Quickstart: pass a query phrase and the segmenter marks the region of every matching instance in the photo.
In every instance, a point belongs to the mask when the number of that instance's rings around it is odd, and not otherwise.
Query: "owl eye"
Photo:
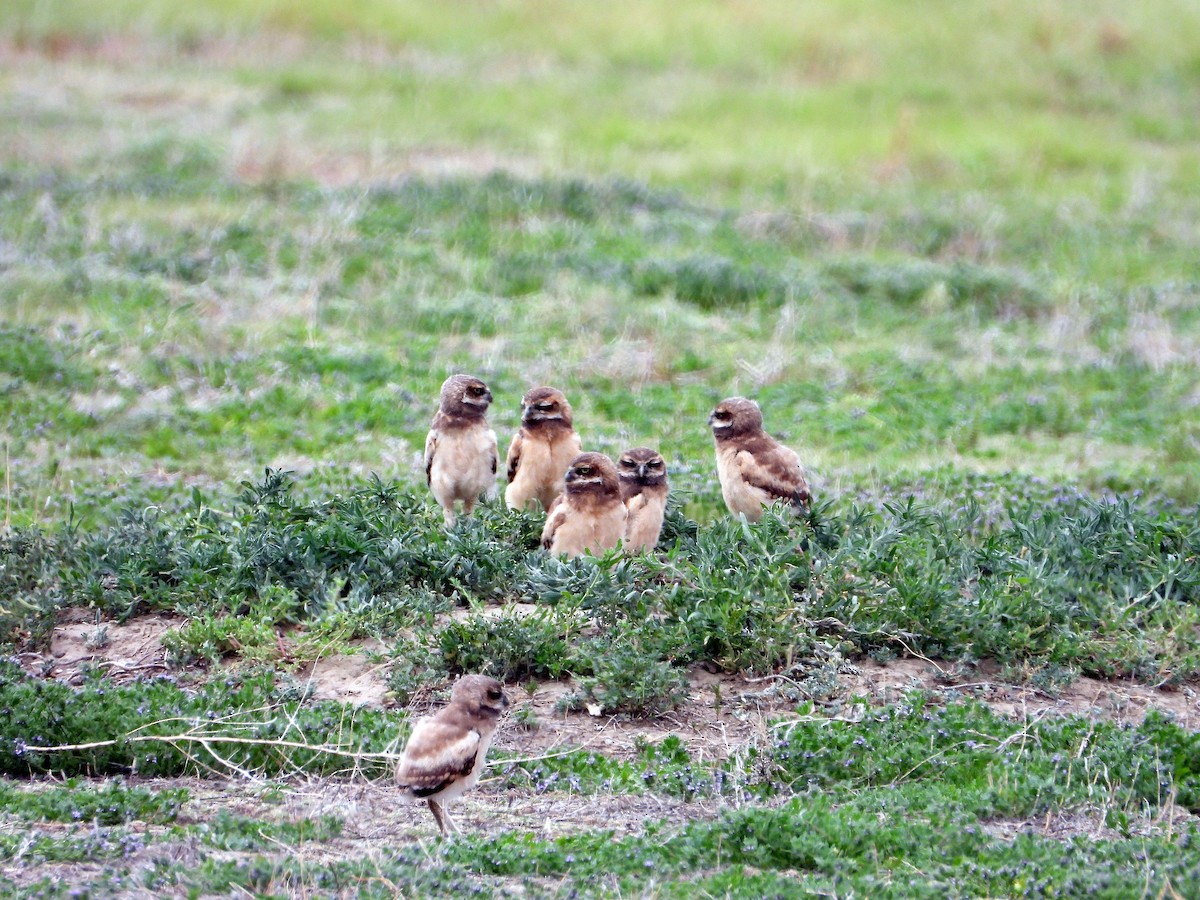
[[[549,410],[553,409],[554,405],[548,402],[541,403],[535,404],[536,408],[540,410]]]
[[[472,395],[477,396],[482,396],[485,392],[484,388],[477,386],[472,386],[469,390]]]
[[[662,461],[658,460],[651,460],[648,464],[649,467],[654,468],[659,468],[663,465]]]
[[[624,458],[619,462],[622,466],[631,468],[636,466],[636,463],[632,460],[628,458]]]
[[[592,468],[587,466],[577,468],[578,473],[582,475],[588,475],[592,473]]]
[[[488,690],[487,693],[488,698],[492,700],[498,700],[502,697],[502,692],[500,688],[493,687]]]

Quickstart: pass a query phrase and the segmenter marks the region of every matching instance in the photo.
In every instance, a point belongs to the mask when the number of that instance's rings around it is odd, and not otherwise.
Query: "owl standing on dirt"
[[[446,526],[453,526],[456,520],[455,507],[461,501],[464,516],[469,516],[480,496],[486,494],[495,483],[498,456],[496,435],[489,425],[486,416],[493,395],[481,379],[457,373],[446,379],[441,388],[439,411],[434,416],[425,444],[424,459],[427,482],[444,513]]]
[[[481,675],[464,675],[454,686],[449,704],[434,715],[421,718],[414,727],[394,775],[402,790],[413,799],[425,799],[444,837],[450,830],[461,833],[449,814],[448,805],[477,783],[486,765],[485,756],[502,714],[509,702],[498,680]]]
[[[561,391],[548,387],[537,387],[527,392],[522,399],[522,424],[512,441],[507,454],[507,472],[509,483],[505,493],[506,506],[515,509],[527,509],[535,500],[545,510],[564,489],[564,477],[571,462],[581,451],[581,440],[573,428],[571,407]]]
[[[628,512],[623,541],[625,552],[636,553],[652,550],[657,544],[663,521],[669,489],[665,461],[657,451],[645,447],[628,450],[618,459],[619,483],[622,500]]]
[[[720,401],[708,419],[714,435],[718,474],[725,503],[731,512],[753,522],[761,519],[764,507],[782,500],[798,511],[810,503],[811,495],[804,469],[796,453],[776,440],[764,431],[761,410],[754,401],[740,396]]]
[[[578,455],[571,463],[565,478],[565,490],[550,507],[542,536],[542,546],[553,554],[573,558],[583,553],[599,554],[616,546],[624,535],[627,513],[622,501],[617,471],[611,460],[603,454],[590,452]]]

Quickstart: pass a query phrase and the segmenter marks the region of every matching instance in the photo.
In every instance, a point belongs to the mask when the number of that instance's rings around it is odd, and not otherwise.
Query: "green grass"
[[[74,212],[53,238],[15,234],[20,260],[0,285],[19,321],[0,335],[9,380],[0,402],[9,457],[8,520],[23,524],[92,514],[82,471],[164,469],[171,475],[228,481],[256,473],[263,462],[289,467],[338,466],[411,479],[438,384],[447,372],[468,368],[487,377],[499,399],[493,417],[502,434],[515,428],[516,398],[532,380],[565,385],[588,441],[611,452],[620,441],[660,444],[677,468],[676,485],[697,498],[689,513],[707,519],[717,507],[704,419],[716,398],[738,391],[758,394],[772,429],[798,446],[818,476],[834,482],[922,470],[948,461],[970,470],[1028,472],[1121,490],[1137,484],[1192,497],[1200,448],[1191,420],[1194,367],[1186,362],[1195,313],[1186,284],[1166,280],[1159,287],[1096,286],[1087,299],[1047,274],[1009,265],[933,261],[918,245],[877,252],[798,251],[788,234],[747,235],[736,217],[628,185],[519,181],[499,175],[479,182],[420,183],[359,195],[341,236],[289,250],[301,217],[345,215],[324,191],[290,186],[269,217],[196,230],[151,226],[144,208],[96,235],[100,243],[80,250],[85,227],[109,196],[152,190],[144,173],[137,184],[16,183],[11,193],[27,214],[48,196]],[[213,172],[193,183],[174,165],[161,200],[184,215],[215,188],[253,203],[261,190],[223,185]],[[897,223],[896,242],[926,243],[911,223]]]
[[[354,751],[395,749],[404,717],[304,699],[303,665],[375,637],[397,702],[456,672],[488,670],[515,684],[574,677],[561,706],[641,719],[683,715],[690,669],[788,678],[798,697],[821,701],[855,660],[919,654],[1056,692],[1082,674],[1194,691],[1200,670],[1198,362],[1200,11],[1181,0],[1055,8],[1036,3],[719,3],[574,5],[378,2],[9,2],[0,7],[0,436],[4,457],[0,641],[7,652],[43,652],[64,609],[121,621],[153,611],[187,616],[163,639],[177,676],[120,685],[94,672],[77,689],[1,670],[0,764],[11,777],[228,773],[230,761],[259,775],[346,773],[352,757],[269,744],[283,735]],[[858,896],[1183,895],[1193,886],[1196,800],[1196,734],[1154,715],[1136,729],[1078,719],[1013,722],[977,706],[911,701],[849,722],[812,713],[716,760],[690,756],[673,737],[618,760],[584,750],[533,762],[497,759],[504,788],[520,795],[640,793],[724,806],[714,819],[620,835],[595,830],[544,840],[519,829],[448,847],[433,864],[415,845],[283,862],[278,845],[343,846],[342,819],[266,820],[258,808],[175,822],[182,795],[150,796],[134,782],[0,785],[0,853],[15,864],[92,866],[96,897],[131,888],[202,893],[490,894],[759,896],[800,890]],[[559,562],[537,551],[540,519],[490,505],[448,533],[421,482],[419,455],[442,378],[465,369],[489,381],[502,446],[517,426],[519,396],[534,383],[563,387],[589,450],[657,445],[667,458],[674,497],[656,556]],[[742,392],[761,401],[768,429],[799,451],[815,480],[811,513],[745,527],[724,515],[705,418],[717,399]],[[0,892],[54,897],[75,887],[49,873]],[[172,729],[201,729],[209,743],[155,744]],[[30,755],[28,746],[116,741],[95,749]],[[266,743],[213,745],[209,729]],[[192,866],[155,847],[198,846]]]
[[[235,885],[268,893],[296,883],[317,889],[348,888],[368,895],[392,882],[440,894],[462,889],[463,880],[485,896],[504,895],[505,885],[520,877],[537,894],[559,895],[544,879],[565,880],[587,896],[641,890],[681,897],[683,876],[697,889],[742,896],[785,887],[891,896],[1072,895],[1128,896],[1149,885],[1185,896],[1196,876],[1196,825],[1185,816],[1200,804],[1200,747],[1197,736],[1154,714],[1138,729],[1070,717],[1015,722],[969,700],[940,706],[915,693],[899,705],[873,709],[857,704],[858,718],[816,715],[810,704],[771,728],[769,740],[723,765],[693,761],[675,738],[642,749],[638,759],[617,765],[593,753],[554,757],[534,767],[504,769],[506,786],[589,795],[628,792],[730,799],[718,817],[678,828],[665,821],[646,823],[644,834],[623,837],[602,829],[546,841],[512,831],[453,843],[443,848],[434,867],[423,853],[400,849],[357,862],[296,859],[302,848],[337,838],[350,824],[335,816],[257,820],[223,811],[197,824],[199,810],[184,792],[146,813],[147,792],[120,787],[24,790],[8,786],[9,808],[26,820],[58,821],[67,807],[77,820],[97,792],[107,818],[96,820],[87,839],[45,832],[21,852],[41,860],[116,859],[112,877],[152,886],[221,892]],[[200,841],[195,863],[184,867],[160,852],[149,866],[138,862],[182,837]],[[142,816],[162,827],[140,835],[129,833],[124,823]],[[288,858],[266,853],[281,841],[293,850]]]

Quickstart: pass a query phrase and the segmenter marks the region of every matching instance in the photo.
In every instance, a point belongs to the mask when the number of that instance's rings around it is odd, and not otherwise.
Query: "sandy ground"
[[[238,859],[261,855],[310,860],[315,864],[339,860],[385,860],[398,848],[417,846],[435,861],[440,845],[434,821],[424,804],[408,802],[390,781],[352,778],[235,779],[129,780],[152,787],[186,787],[190,795],[176,825],[210,822],[223,810],[262,821],[295,821],[331,815],[346,823],[339,838],[268,850],[214,851],[193,834],[180,838],[161,826],[132,822],[130,828],[145,838],[120,863],[135,873],[161,859],[192,865],[205,856]],[[749,680],[696,667],[689,672],[690,699],[671,714],[651,719],[559,712],[558,699],[575,688],[569,680],[508,688],[515,709],[527,712],[504,721],[493,746],[506,757],[530,760],[582,746],[619,759],[633,757],[638,743],[677,735],[697,761],[726,758],[766,739],[771,724],[794,714],[804,686],[785,676]],[[866,659],[843,665],[822,690],[821,714],[855,719],[863,714],[862,698],[872,705],[896,701],[912,690],[924,690],[939,698],[972,695],[1019,723],[1047,715],[1075,714],[1136,724],[1153,708],[1171,714],[1187,729],[1200,729],[1200,695],[1193,684],[1167,690],[1126,682],[1082,678],[1053,695],[1030,686],[1002,683],[989,665],[977,666],[964,680],[951,665],[935,660],[904,658],[882,665]],[[583,831],[611,830],[617,836],[642,833],[648,821],[676,825],[711,819],[744,800],[736,794],[686,801],[652,795],[577,795],[562,791],[507,787],[495,770],[452,809],[466,837],[511,831],[548,839]],[[184,682],[205,672],[170,670],[162,641],[165,632],[186,623],[180,616],[148,615],[123,623],[99,622],[85,610],[65,611],[46,654],[25,654],[21,659],[31,676],[79,683],[84,666],[99,666],[119,682],[171,671]],[[327,657],[295,670],[295,677],[309,680],[314,696],[378,709],[391,706],[386,680],[387,646],[366,641],[352,653]],[[1034,820],[996,820],[985,827],[1004,839],[1026,831],[1059,840],[1118,838],[1105,824],[1102,810],[1075,810]],[[76,885],[112,875],[112,862],[66,864],[37,860],[19,852],[0,863],[0,877],[17,888],[49,878]],[[0,820],[0,833],[78,837],[87,825],[25,822]],[[1168,802],[1146,827],[1172,830],[1194,816]],[[421,714],[439,705],[433,689],[414,698],[409,712]],[[126,884],[115,895],[131,897],[156,896]],[[522,893],[523,885],[512,883],[514,896]]]

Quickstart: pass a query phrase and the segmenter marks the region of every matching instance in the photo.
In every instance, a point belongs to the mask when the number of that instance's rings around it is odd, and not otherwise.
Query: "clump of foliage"
[[[0,547],[15,598],[41,596],[43,604],[87,604],[121,616],[151,606],[194,616],[167,639],[175,658],[214,661],[231,654],[262,661],[281,660],[281,631],[389,637],[412,628],[396,645],[395,687],[406,694],[424,675],[488,669],[509,680],[587,676],[586,691],[605,706],[644,713],[673,707],[683,666],[700,663],[755,676],[788,671],[800,680],[837,662],[837,655],[911,653],[971,662],[985,657],[1044,681],[1073,673],[1178,682],[1200,671],[1200,649],[1190,637],[1200,618],[1200,525],[1191,509],[1153,499],[1099,497],[1019,478],[964,482],[952,507],[921,483],[829,498],[798,518],[771,512],[753,526],[726,517],[706,526],[672,519],[671,546],[659,555],[557,561],[536,549],[537,518],[488,504],[472,519],[448,531],[425,499],[377,479],[343,494],[305,501],[285,474],[271,470],[259,484],[247,484],[230,513],[219,514],[199,500],[175,512],[131,512],[114,529],[87,536],[17,532]],[[454,603],[482,604],[529,601],[543,608],[529,616],[472,614],[460,620],[438,620]],[[32,623],[9,640],[27,640],[39,633]],[[610,659],[628,652],[630,665],[613,666]]]
[[[312,503],[297,498],[290,475],[269,469],[261,483],[246,483],[232,511],[219,515],[197,494],[189,511],[169,521],[156,510],[132,510],[116,528],[87,536],[68,549],[63,589],[67,603],[85,603],[125,618],[147,608],[243,616],[253,611],[270,624],[291,625],[346,611],[363,611],[374,629],[395,628],[423,619],[430,611],[426,591],[434,586],[464,601],[503,598],[510,589],[507,575],[536,543],[526,519],[493,508],[480,514],[488,519],[448,533],[440,529],[421,495],[378,480],[347,494]]]
[[[118,776],[95,786],[89,785],[74,777],[59,785],[52,785],[35,791],[20,789],[11,784],[0,783],[0,807],[9,815],[32,821],[75,822],[92,823],[107,826],[137,821],[160,824],[173,822],[190,796],[186,788],[151,789],[143,786],[129,786]]]
[[[1153,710],[1139,727],[1092,721],[1080,716],[1048,717],[1034,724],[1014,722],[976,701],[959,701],[940,706],[930,703],[928,695],[912,694],[907,702],[880,709],[861,708],[865,718],[860,722],[809,716],[776,730],[777,737],[766,752],[774,769],[771,791],[812,793],[829,789],[900,788],[909,784],[934,783],[956,790],[957,803],[973,816],[1036,816],[1053,809],[1101,808],[1110,828],[1125,829],[1143,806],[1175,801],[1188,810],[1200,809],[1200,736]]]
[[[527,680],[531,678],[558,678],[570,669],[573,657],[569,639],[575,626],[571,614],[544,608],[535,614],[491,616],[478,615],[462,620],[449,622],[437,632],[438,651],[447,669],[457,673],[483,673],[511,682]]]
[[[499,754],[495,765],[501,772],[507,786],[528,789],[536,793],[559,791],[582,794],[637,793],[652,793],[689,799],[718,795],[738,779],[729,775],[728,767],[720,761],[700,761],[692,759],[678,736],[670,735],[657,744],[644,740],[637,740],[635,757],[628,760],[615,759],[586,749],[573,749],[526,761],[507,761]]]
[[[383,712],[347,708],[331,702],[305,704],[288,683],[277,683],[271,673],[228,675],[187,692],[167,677],[118,686],[93,671],[79,690],[62,683],[27,678],[15,663],[0,661],[0,774],[21,777],[49,773],[96,775],[129,774],[164,776],[232,770],[270,774],[304,771],[323,773],[384,770],[385,764],[354,756],[368,748],[383,748],[396,742],[399,724]],[[37,747],[100,745],[40,754]],[[337,754],[304,747],[331,747]]]
[[[61,602],[58,580],[58,567],[64,555],[60,541],[36,528],[0,535],[0,645],[17,645],[44,642],[53,626],[53,613]]]
[[[578,710],[586,709],[600,713],[626,713],[637,716],[654,716],[674,709],[686,702],[688,691],[687,673],[661,657],[662,650],[653,646],[642,633],[635,631],[620,637],[595,639],[584,644],[579,651],[580,657],[590,674],[578,678],[579,691],[562,698],[567,709]]]
[[[645,835],[619,837],[609,832],[577,834],[546,842],[512,832],[448,850],[453,861],[492,875],[563,875],[579,881],[609,876],[625,886],[687,877],[689,890],[790,890],[851,891],[883,896],[940,896],[947,886],[965,895],[1138,892],[1151,874],[1158,884],[1184,885],[1200,874],[1195,856],[1178,851],[1200,841],[1194,822],[1163,831],[1146,830],[1172,802],[1194,809],[1200,769],[1200,736],[1154,713],[1136,728],[1071,716],[1014,722],[972,701],[933,706],[924,695],[912,695],[906,703],[835,719],[804,708],[796,719],[775,723],[772,741],[744,759],[744,765],[699,774],[677,738],[644,748],[638,765],[645,785],[673,793],[690,778],[698,790],[746,791],[794,799],[773,808],[749,803],[728,808],[713,820],[674,829],[649,827]],[[1089,833],[1062,840],[1030,827],[1009,838],[992,826],[999,820],[1043,822],[1056,817],[1093,822]],[[621,783],[608,769],[587,756],[555,760],[555,766],[595,767],[604,790]],[[586,784],[582,776],[547,771],[547,761],[539,763],[537,786]]]
[[[212,820],[176,828],[178,836],[197,837],[207,846],[224,851],[267,850],[283,841],[290,847],[310,843],[324,843],[341,836],[345,821],[336,815],[324,815],[314,819],[303,818],[287,821],[265,822],[259,819],[235,814],[222,808]]]

